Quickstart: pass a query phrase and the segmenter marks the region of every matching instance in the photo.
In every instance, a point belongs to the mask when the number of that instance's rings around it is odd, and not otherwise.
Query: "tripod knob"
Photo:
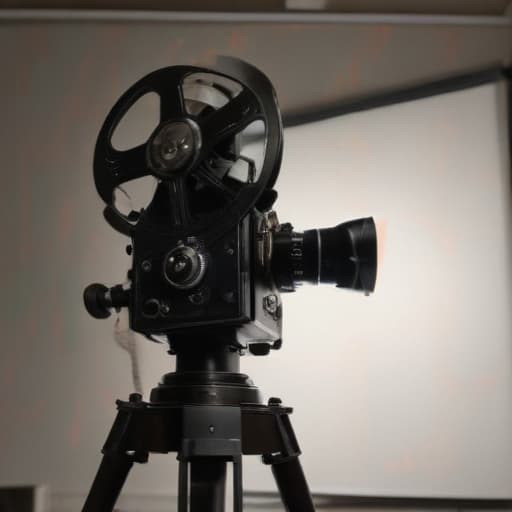
[[[94,283],[86,287],[83,294],[85,308],[92,317],[99,319],[104,319],[109,317],[111,313],[107,305],[107,301],[106,297],[109,290],[106,286],[98,283]]]
[[[98,283],[94,283],[85,288],[83,295],[85,307],[88,313],[95,318],[100,319],[108,318],[111,314],[111,309],[113,308],[117,309],[128,306],[129,300],[129,290],[124,290],[120,284],[109,289],[104,285]]]

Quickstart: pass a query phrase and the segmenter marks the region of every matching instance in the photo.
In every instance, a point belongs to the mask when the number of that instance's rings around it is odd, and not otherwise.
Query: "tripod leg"
[[[114,508],[115,504],[130,470],[133,464],[133,459],[125,454],[113,454],[104,456],[84,506],[81,512],[111,512]]]
[[[278,487],[281,497],[283,503],[287,512],[316,512],[306,479],[303,472],[299,459],[300,451],[298,443],[289,418],[290,409],[286,409],[279,406],[281,400],[273,399],[273,402],[269,401],[270,410],[274,412],[277,429],[281,440],[281,452],[268,454],[263,455],[263,463],[272,465],[272,471]]]
[[[190,461],[190,512],[224,512],[225,500],[226,466],[226,461],[210,458],[195,459]]]
[[[298,457],[291,457],[283,462],[272,464],[272,471],[278,487],[281,497],[283,503],[287,512],[315,512],[315,510],[310,492]]]
[[[131,432],[137,415],[146,410],[141,395],[131,394],[129,402],[117,401],[118,411],[116,418],[102,451],[104,455],[96,476],[83,508],[81,512],[112,512],[118,497],[134,462],[145,463],[148,459],[148,452],[134,450],[131,446]]]
[[[196,506],[198,510],[204,511],[224,512],[226,467],[224,462],[211,460],[209,464],[205,465],[201,460],[198,460],[191,476],[193,478],[191,494],[192,506]],[[242,471],[242,457],[233,457],[233,512],[243,512]],[[180,460],[179,467],[178,512],[188,512],[188,462]],[[206,509],[206,503],[210,507]]]
[[[243,512],[243,492],[242,469],[242,457],[241,456],[233,458],[233,512]]]
[[[178,512],[188,512],[188,462],[185,460],[179,460],[179,471],[178,498]]]

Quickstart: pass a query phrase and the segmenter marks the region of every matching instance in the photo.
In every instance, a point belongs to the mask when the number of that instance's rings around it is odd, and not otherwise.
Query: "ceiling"
[[[163,10],[168,11],[267,12],[312,11],[340,13],[408,14],[449,15],[498,16],[512,13],[512,0],[506,0],[212,0],[52,0],[0,0],[0,8],[65,9]]]

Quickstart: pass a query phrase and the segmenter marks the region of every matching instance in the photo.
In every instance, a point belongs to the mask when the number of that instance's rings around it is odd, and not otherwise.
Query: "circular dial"
[[[178,289],[190,289],[197,285],[201,280],[204,275],[206,268],[206,261],[205,257],[201,251],[194,247],[184,245],[180,245],[171,250],[164,259],[164,275],[168,282],[174,287]]]

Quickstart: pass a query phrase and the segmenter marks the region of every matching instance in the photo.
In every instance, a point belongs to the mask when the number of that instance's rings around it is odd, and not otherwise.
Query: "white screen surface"
[[[504,86],[488,85],[481,87],[310,124],[285,130],[285,156],[277,187],[281,194],[276,207],[282,221],[291,221],[297,229],[327,227],[349,219],[374,215],[379,229],[379,265],[376,292],[370,297],[329,287],[304,287],[284,297],[284,347],[266,361],[250,361],[250,373],[266,392],[279,393],[297,410],[292,417],[303,449],[306,468],[314,491],[387,495],[511,497],[512,493],[512,368],[510,240],[510,183]]]

